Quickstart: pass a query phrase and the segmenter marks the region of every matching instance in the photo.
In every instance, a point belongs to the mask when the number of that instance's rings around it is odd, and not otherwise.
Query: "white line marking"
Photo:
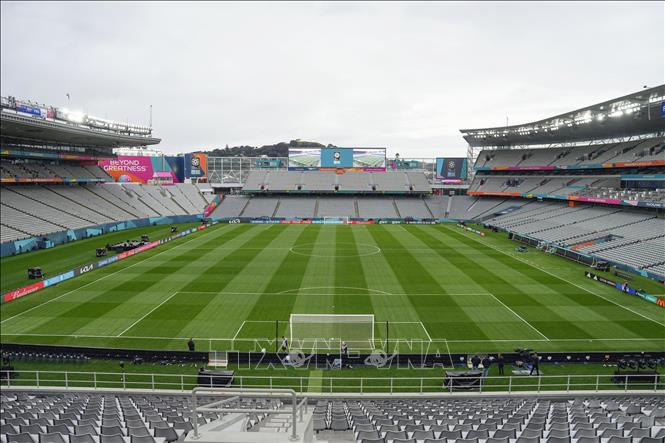
[[[317,286],[315,287],[303,287],[286,290],[275,293],[273,294],[282,294],[291,293],[310,290],[311,289],[350,289],[362,291],[366,291],[369,293],[377,293],[385,295],[394,295],[388,292],[376,289],[368,288],[355,287],[337,286]],[[346,295],[344,294],[322,294],[325,295]],[[316,295],[315,293],[310,295]]]
[[[447,339],[443,339],[445,343],[447,350],[449,358],[451,365],[452,368],[454,368],[454,363],[452,357],[451,352],[448,341]]]
[[[115,337],[119,337],[132,328],[147,317],[149,315],[153,312],[171,299],[176,295],[179,293],[176,291],[171,295],[156,306],[129,326]]]
[[[390,293],[380,290],[368,288],[350,288],[368,291],[375,291],[375,293],[343,293],[339,294],[331,293],[306,293],[306,295],[315,295],[319,296],[334,295],[381,295],[404,296],[437,296],[441,295],[462,296],[489,296],[489,293],[446,293],[442,292],[434,293]],[[292,291],[312,289],[315,288],[298,288],[296,289],[288,290],[277,292],[239,292],[231,291],[227,292],[209,291],[198,291],[180,290],[179,293],[202,294],[237,295],[283,295],[289,293]],[[297,292],[292,293],[297,294]]]
[[[71,290],[57,297],[55,297],[10,317],[0,321],[0,325],[8,321],[54,301],[88,286],[96,283],[120,272],[130,268],[160,255],[178,248],[194,240],[203,238],[207,235],[218,231],[219,229],[213,229],[210,231],[200,236],[196,236],[177,246],[169,248],[154,255],[145,258],[135,263],[117,270],[109,274],[103,276],[86,284]],[[222,225],[220,229],[227,226],[232,226],[230,225]]]
[[[459,232],[463,235],[483,245],[496,250],[507,256],[524,263],[530,266],[556,278],[564,282],[572,285],[582,290],[607,301],[648,320],[665,327],[665,324],[638,312],[610,299],[598,294],[575,283],[567,280],[540,267],[526,261],[516,256],[510,254],[488,243],[485,243],[473,237],[466,234],[465,231],[454,231]]]
[[[432,339],[429,333],[428,333],[427,329],[424,325],[422,321],[419,321],[420,324],[423,330],[427,336],[428,339],[431,343],[432,341]]]
[[[244,320],[236,332],[232,339],[232,341],[235,341],[240,332],[244,326],[246,322],[245,320]]]
[[[548,342],[552,343],[559,342],[583,342],[628,341],[661,341],[665,342],[665,338],[658,337],[656,338],[608,338],[596,339],[580,338],[558,339],[525,339],[521,338],[511,339],[500,339],[456,340],[441,339],[437,338],[432,339],[433,343],[441,342],[445,341],[449,343],[488,343],[519,342]],[[72,338],[90,338],[113,339],[125,340],[129,339],[136,340],[188,340],[192,336],[184,337],[133,336],[91,335],[62,334],[22,333],[6,333],[0,335],[0,337],[49,337]],[[206,337],[194,337],[195,340],[205,340],[230,341],[232,338]],[[256,338],[248,339],[237,339],[237,341],[253,341],[258,339]],[[247,321],[248,322],[262,322],[257,320]],[[274,323],[274,321],[263,321],[270,323]],[[395,340],[404,340],[397,337]],[[412,341],[415,339],[405,339]],[[269,339],[267,338],[257,338],[260,339]],[[414,322],[405,322],[408,323],[416,323]]]
[[[523,322],[548,341],[550,341],[550,339],[541,332],[522,317],[509,307],[493,294],[492,293],[488,294],[500,303],[500,304]]]

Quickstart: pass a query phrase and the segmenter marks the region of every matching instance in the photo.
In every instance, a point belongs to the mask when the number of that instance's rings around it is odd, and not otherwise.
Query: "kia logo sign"
[[[79,268],[79,274],[83,274],[90,271],[94,269],[94,265],[93,264],[89,264]]]
[[[229,224],[239,224],[241,223],[240,219],[231,219],[233,220],[229,220]]]

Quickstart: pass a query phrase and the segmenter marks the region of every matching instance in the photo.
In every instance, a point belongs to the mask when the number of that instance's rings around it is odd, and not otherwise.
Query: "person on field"
[[[498,374],[502,376],[504,375],[504,359],[503,354],[499,354],[497,360],[497,362]]]
[[[189,351],[195,351],[195,344],[192,337],[191,337],[187,343],[187,344]]]
[[[281,350],[282,352],[286,352],[288,349],[288,341],[286,337],[284,336],[282,336],[281,343]]]
[[[481,362],[481,360],[478,355],[474,355],[471,359],[472,367],[472,369],[476,370],[478,369]]]
[[[535,370],[536,375],[540,377],[539,366],[539,361],[540,359],[536,352],[534,353],[531,360],[532,365],[531,370],[529,375],[533,375],[533,374]]]
[[[340,348],[341,352],[341,358],[342,368],[346,367],[347,362],[348,352],[348,347],[345,341],[342,341],[341,344]]]
[[[490,360],[489,356],[486,356],[482,359],[483,373],[483,377],[485,377],[488,375],[491,364],[491,358]]]

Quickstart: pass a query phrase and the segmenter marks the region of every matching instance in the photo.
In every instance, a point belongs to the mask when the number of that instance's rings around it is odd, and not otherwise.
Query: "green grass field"
[[[585,267],[532,249],[526,254],[514,253],[515,243],[507,240],[505,234],[491,234],[483,238],[452,225],[220,225],[1,306],[1,342],[60,344],[161,349],[185,349],[186,341],[194,336],[200,350],[244,350],[270,348],[275,336],[275,320],[280,320],[278,334],[287,334],[289,314],[371,314],[375,315],[374,341],[357,347],[382,347],[386,334],[385,321],[389,322],[390,347],[398,345],[401,352],[455,352],[508,351],[523,345],[542,351],[665,351],[665,310],[583,277]],[[25,263],[34,261],[27,255],[2,260],[2,283],[21,281]],[[32,255],[44,269],[76,253],[76,242],[64,258],[60,248]],[[636,284],[652,294],[662,294],[664,288],[656,283],[636,277]],[[324,335],[317,346],[339,346]]]
[[[366,155],[364,156],[354,156],[354,167],[374,167],[385,166],[385,158],[372,155]]]
[[[53,276],[78,266],[99,260],[95,255],[95,249],[104,246],[109,243],[116,243],[131,239],[139,239],[143,234],[148,235],[151,240],[157,240],[172,235],[170,231],[170,225],[158,225],[121,231],[81,240],[58,246],[52,249],[46,249],[11,257],[7,257],[0,260],[0,286],[3,292],[32,283],[27,277],[27,268],[34,266],[41,266],[44,273],[48,276]],[[185,230],[198,225],[198,222],[178,225],[180,230]],[[109,256],[115,253],[109,252]]]

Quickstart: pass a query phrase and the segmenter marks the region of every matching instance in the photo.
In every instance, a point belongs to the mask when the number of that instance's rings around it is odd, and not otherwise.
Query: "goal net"
[[[341,342],[345,341],[349,349],[374,349],[374,315],[368,314],[291,314],[289,324],[290,347],[301,349],[320,348],[334,350],[339,349]]]

